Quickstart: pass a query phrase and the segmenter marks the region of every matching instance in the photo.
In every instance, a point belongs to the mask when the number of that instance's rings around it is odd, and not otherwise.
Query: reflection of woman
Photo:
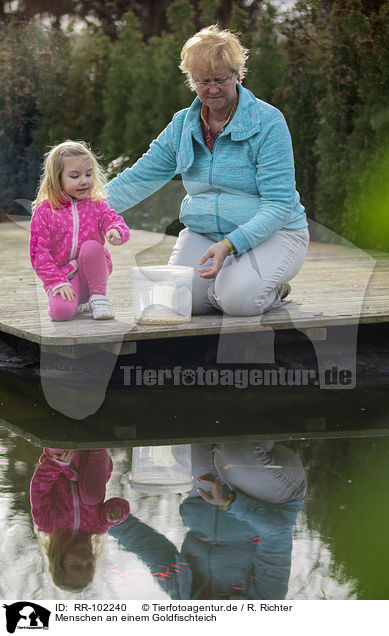
[[[202,477],[180,507],[181,518],[188,530],[180,551],[167,539],[130,515],[127,520],[109,531],[125,549],[136,553],[148,566],[164,590],[174,599],[236,599],[240,598],[265,599],[284,599],[288,590],[294,526],[306,491],[306,476],[298,457],[290,449],[274,446],[273,442],[243,444],[197,445],[192,447],[194,477]],[[210,492],[205,491],[205,482],[209,482]]]
[[[129,504],[125,499],[113,498],[105,501],[105,488],[112,471],[112,460],[105,449],[75,451],[45,448],[31,482],[31,513],[40,539],[48,558],[50,571],[54,583],[61,588],[71,590],[80,590],[93,580],[100,537],[113,525],[126,519],[129,513]]]
[[[181,205],[180,220],[187,226],[179,235],[169,264],[195,266],[209,264],[208,269],[200,269],[195,278],[193,292],[193,312],[199,314],[220,310],[230,315],[258,315],[278,305],[290,289],[285,283],[297,274],[304,259],[309,239],[305,214],[295,187],[293,154],[289,132],[282,114],[274,107],[258,99],[240,83],[246,72],[245,63],[248,54],[235,35],[212,26],[202,30],[185,43],[181,55],[181,67],[197,97],[190,107],[175,114],[171,122],[134,166],[118,175],[108,186],[108,199],[111,206],[120,212],[134,205],[161,187],[177,174],[181,174],[187,194]]]

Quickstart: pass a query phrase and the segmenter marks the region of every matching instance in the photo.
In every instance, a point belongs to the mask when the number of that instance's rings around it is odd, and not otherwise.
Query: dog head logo
[[[23,601],[21,602],[17,602],[10,605],[4,604],[3,606],[6,611],[6,623],[7,631],[11,634],[15,632],[16,628],[43,629],[48,629],[49,619],[51,612],[44,607],[28,601]]]

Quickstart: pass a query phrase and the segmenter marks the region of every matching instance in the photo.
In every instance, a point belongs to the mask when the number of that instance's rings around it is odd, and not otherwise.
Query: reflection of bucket
[[[132,457],[132,471],[130,477],[130,484],[131,488],[150,494],[156,494],[166,492],[170,492],[181,493],[192,489],[193,483],[191,461],[191,445],[176,445],[169,446],[137,447],[133,448]]]
[[[132,284],[133,308],[136,322],[146,324],[163,324],[187,322],[191,320],[192,304],[192,282],[194,275],[194,268],[185,266],[174,266],[164,265],[158,266],[132,267],[130,271],[130,276]]]

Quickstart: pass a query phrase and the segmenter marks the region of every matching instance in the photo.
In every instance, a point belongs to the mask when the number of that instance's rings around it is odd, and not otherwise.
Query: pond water
[[[0,432],[0,451],[1,599],[134,599],[183,598],[387,599],[389,591],[385,565],[389,556],[387,533],[389,518],[387,495],[389,479],[389,437],[380,436],[290,441],[239,441],[189,445],[194,476],[211,471],[226,483],[234,484],[240,494],[227,511],[203,500],[194,488],[191,492],[180,493],[168,491],[153,494],[132,488],[130,482],[133,449],[125,445],[94,452],[100,476],[106,470],[100,462],[111,456],[113,467],[105,492],[95,495],[96,501],[120,498],[130,503],[130,517],[107,532],[102,519],[102,503],[84,505],[91,486],[81,484],[81,462],[89,451],[79,450],[69,462],[60,462],[47,451],[38,473],[37,468],[43,449],[12,432],[4,420]],[[46,546],[49,524],[62,528],[75,528],[74,493],[78,496],[78,535],[89,545],[88,536],[100,533],[96,559],[89,548],[78,547],[73,561],[59,584],[49,566],[56,558],[47,556]],[[78,467],[78,482],[69,477],[69,466]],[[87,567],[95,569],[78,585]],[[60,546],[69,539],[62,533]],[[306,500],[301,501],[307,480]]]

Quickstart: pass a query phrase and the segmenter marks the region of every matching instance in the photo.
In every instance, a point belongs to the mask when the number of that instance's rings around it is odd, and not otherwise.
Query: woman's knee
[[[257,442],[222,444],[215,449],[214,462],[220,478],[232,487],[256,499],[278,504],[293,500],[303,499],[306,493],[306,475],[300,459],[292,450],[282,446],[278,446],[272,441],[266,440]]]
[[[212,243],[212,241],[206,237],[200,234],[185,228],[180,232],[172,251],[169,261],[169,265],[188,266],[194,267],[195,271],[197,270],[199,259]]]
[[[214,462],[217,469],[221,470],[227,466],[242,466],[265,465],[271,462],[271,454],[274,447],[274,440],[258,440],[251,442],[224,443],[216,445],[214,453],[215,457]]]
[[[215,297],[216,301],[225,314],[233,316],[244,316],[259,315],[263,313],[273,306],[276,299],[276,291],[271,289],[266,289],[265,285],[256,285],[254,289],[251,281],[246,282],[242,281],[231,281],[227,284],[219,284],[216,280],[215,289]]]

